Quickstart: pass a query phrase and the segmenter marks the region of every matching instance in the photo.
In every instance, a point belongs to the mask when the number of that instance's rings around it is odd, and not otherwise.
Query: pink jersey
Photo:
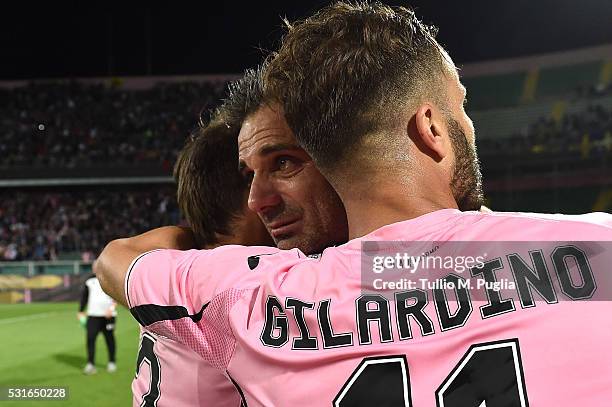
[[[132,383],[133,407],[155,406],[160,407],[183,407],[202,406],[239,407],[241,403],[240,394],[229,378],[217,369],[213,368],[191,349],[171,339],[160,336],[141,328],[141,333],[135,378]]]
[[[612,399],[612,357],[608,346],[612,341],[612,273],[612,217],[604,214],[581,216],[465,212],[449,209],[386,226],[339,247],[326,249],[317,259],[306,258],[297,250],[266,255],[262,248],[225,247],[209,251],[156,250],[134,261],[126,279],[126,291],[132,314],[151,331],[178,341],[195,351],[202,359],[232,379],[247,406],[416,406],[420,407],[573,406],[609,406]],[[406,247],[402,241],[411,241],[421,258],[448,260],[454,271],[448,273],[447,266],[422,267],[395,275],[376,269]],[[469,258],[481,262],[477,267],[464,267]],[[418,261],[413,259],[403,265],[414,266]]]

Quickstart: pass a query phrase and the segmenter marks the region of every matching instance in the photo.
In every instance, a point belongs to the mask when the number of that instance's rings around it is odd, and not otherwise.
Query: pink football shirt
[[[217,406],[224,407],[240,407],[241,399],[237,389],[221,371],[212,367],[191,349],[171,339],[160,336],[141,328],[141,332],[135,379],[132,381],[133,407],[143,407],[150,406],[165,407]]]
[[[319,258],[305,258],[300,252],[230,246],[208,251],[159,250],[143,255],[133,263],[126,279],[126,291],[132,315],[149,330],[182,343],[233,381],[247,406],[416,406],[420,407],[575,406],[609,406],[612,399],[612,359],[608,344],[612,342],[612,285],[611,216],[603,214],[581,216],[464,212],[447,208],[410,220],[389,225],[338,247],[326,249]],[[394,275],[372,270],[407,247],[402,242],[413,241],[423,258],[453,259],[455,266],[449,273],[446,265]],[[478,267],[456,268],[472,255],[481,262]],[[382,275],[386,282],[397,286],[380,288]]]

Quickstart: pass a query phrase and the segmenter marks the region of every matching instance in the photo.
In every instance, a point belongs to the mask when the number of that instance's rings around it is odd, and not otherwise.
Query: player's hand
[[[83,312],[78,312],[77,314],[77,318],[80,324],[83,328],[85,328],[87,324],[87,318],[85,313]]]
[[[105,318],[107,319],[111,319],[113,317],[113,313],[112,309],[108,309],[105,313]]]

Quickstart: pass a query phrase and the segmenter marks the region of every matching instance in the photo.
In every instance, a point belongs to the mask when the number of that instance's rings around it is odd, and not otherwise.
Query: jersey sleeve
[[[202,256],[206,256],[206,252],[202,251],[155,250],[142,254],[133,261],[128,270],[125,283],[125,289],[128,306],[134,316],[142,326],[146,326],[165,317],[170,318],[176,313],[187,315],[193,314],[194,306],[197,300],[192,297],[188,291],[189,284],[194,284],[198,282],[197,278],[191,281],[190,270],[196,258]],[[204,272],[198,276],[205,280]]]
[[[279,253],[279,249],[267,247],[224,246],[213,250],[191,250],[185,251],[162,249],[144,253],[133,261],[127,273],[125,284],[126,296],[131,313],[142,326],[154,333],[178,341],[197,353],[221,370],[228,361],[225,349],[232,340],[228,319],[228,312],[244,290],[244,277],[252,273],[252,259],[258,256]]]
[[[186,317],[194,317],[217,295],[224,290],[234,287],[236,282],[250,270],[249,265],[250,258],[258,255],[279,253],[277,248],[263,247],[226,246],[212,250],[189,250],[185,251],[166,249],[153,250],[142,254],[133,261],[128,270],[125,283],[125,290],[128,306],[140,324],[146,326],[160,320],[171,320]]]

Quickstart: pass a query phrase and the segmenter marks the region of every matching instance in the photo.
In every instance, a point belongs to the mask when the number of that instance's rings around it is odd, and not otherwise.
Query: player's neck
[[[242,243],[239,238],[232,235],[226,235],[215,233],[215,242],[205,245],[204,249],[210,250],[221,246],[228,245],[241,245]]]
[[[457,204],[450,191],[432,187],[417,188],[386,182],[373,185],[371,183],[366,191],[355,188],[340,195],[345,206],[347,214],[349,229],[349,239],[363,236],[383,226],[397,222],[414,218],[442,209],[457,208]]]

